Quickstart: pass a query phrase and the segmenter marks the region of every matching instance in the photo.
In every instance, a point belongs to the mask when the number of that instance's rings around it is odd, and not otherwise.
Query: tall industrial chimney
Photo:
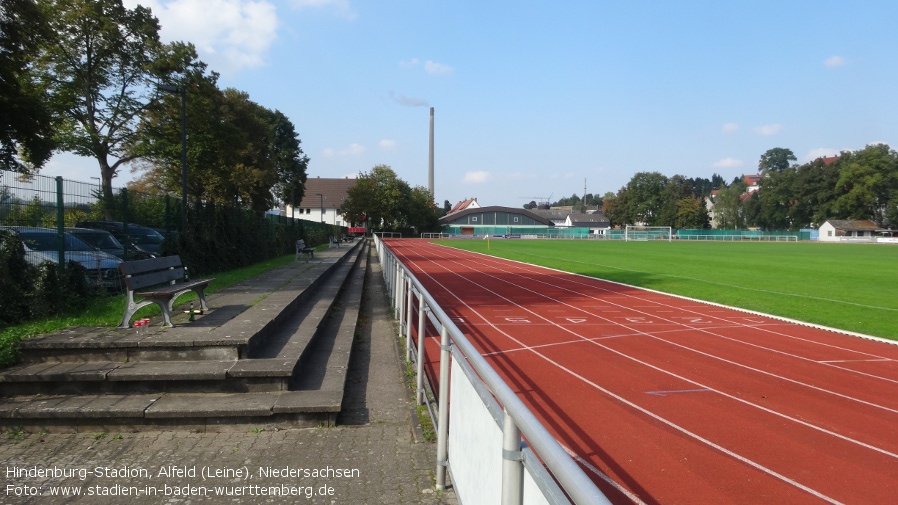
[[[429,153],[428,176],[428,188],[432,198],[435,198],[434,185],[434,108],[430,106],[430,118],[429,141]]]

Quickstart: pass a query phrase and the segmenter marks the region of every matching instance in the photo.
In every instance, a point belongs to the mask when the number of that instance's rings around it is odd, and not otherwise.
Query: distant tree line
[[[799,165],[792,151],[785,148],[772,148],[761,156],[758,166],[759,182],[757,191],[747,192],[748,187],[742,175],[728,184],[716,173],[709,179],[678,176],[668,177],[658,172],[639,172],[616,193],[607,193],[602,199],[602,210],[614,225],[637,224],[683,228],[705,228],[710,226],[710,217],[705,205],[705,199],[712,198],[716,227],[722,229],[757,228],[767,230],[794,230],[811,227],[815,228],[831,219],[857,219],[870,220],[882,227],[898,227],[898,153],[885,144],[874,144],[857,151],[844,151],[837,157],[821,158]]]

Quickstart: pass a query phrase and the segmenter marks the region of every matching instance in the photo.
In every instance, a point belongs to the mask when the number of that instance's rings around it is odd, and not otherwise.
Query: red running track
[[[847,335],[710,304],[412,240],[384,240],[388,247],[408,266],[441,307],[614,503],[855,503],[898,503],[898,345]],[[437,337],[428,332],[427,354],[437,355]]]

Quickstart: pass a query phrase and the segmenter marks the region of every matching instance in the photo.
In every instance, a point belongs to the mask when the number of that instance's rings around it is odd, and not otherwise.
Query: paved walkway
[[[414,504],[457,504],[452,491],[434,492],[435,444],[417,441],[413,397],[403,383],[402,366],[393,323],[390,318],[380,267],[374,254],[363,304],[363,325],[350,367],[344,411],[337,428],[271,430],[250,428],[246,432],[198,433],[177,430],[137,433],[22,434],[11,431],[0,436],[0,469],[5,477],[0,504],[44,504],[67,503],[99,504],[214,503]],[[80,498],[64,497],[65,493],[80,492]]]

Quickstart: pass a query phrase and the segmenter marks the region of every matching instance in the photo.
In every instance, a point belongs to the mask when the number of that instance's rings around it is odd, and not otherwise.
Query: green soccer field
[[[898,247],[886,245],[805,243],[681,242],[636,242],[577,240],[492,240],[445,240],[437,242],[445,245],[552,268],[747,309],[860,333],[898,340]]]

